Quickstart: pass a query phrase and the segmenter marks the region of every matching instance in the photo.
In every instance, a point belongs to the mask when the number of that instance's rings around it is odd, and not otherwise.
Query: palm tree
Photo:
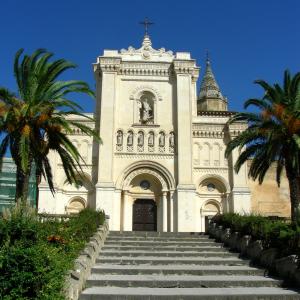
[[[56,151],[60,156],[68,182],[74,183],[78,177],[78,173],[81,169],[80,162],[82,158],[76,147],[72,143],[66,134],[72,133],[72,127],[76,127],[86,134],[94,136],[100,141],[96,132],[87,126],[75,121],[68,120],[68,116],[76,115],[91,119],[81,112],[81,107],[69,98],[71,93],[83,93],[94,96],[87,83],[78,80],[62,81],[57,78],[65,71],[76,66],[72,63],[63,59],[51,61],[53,54],[43,49],[38,49],[31,56],[25,54],[22,58],[23,48],[16,53],[14,64],[14,74],[17,83],[18,93],[15,94],[4,88],[0,88],[0,134],[3,138],[0,147],[0,169],[5,154],[9,149],[17,168],[16,181],[16,201],[21,200],[24,204],[27,200],[29,179],[33,163],[35,164],[37,175],[42,175],[47,181],[51,191],[55,193],[50,163],[47,156],[50,151]]]
[[[276,181],[280,186],[280,179],[283,169],[285,169],[290,188],[291,216],[292,221],[296,223],[299,215],[300,207],[300,102],[300,73],[295,74],[292,78],[289,72],[285,70],[283,88],[278,84],[270,85],[266,82],[262,80],[254,81],[264,89],[264,96],[259,99],[250,99],[246,101],[244,105],[245,109],[252,105],[254,106],[257,112],[248,112],[238,113],[229,120],[229,124],[236,122],[248,122],[248,128],[237,137],[229,142],[226,149],[225,156],[229,157],[231,152],[238,147],[241,151],[234,167],[237,173],[240,168],[248,159],[253,159],[248,174],[254,180],[258,179],[260,184],[263,182],[265,174],[272,164],[276,163]]]

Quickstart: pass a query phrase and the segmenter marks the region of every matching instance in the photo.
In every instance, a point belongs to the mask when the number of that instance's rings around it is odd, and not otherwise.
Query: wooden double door
[[[151,199],[138,199],[134,202],[133,207],[133,231],[157,231],[157,207],[155,201]]]

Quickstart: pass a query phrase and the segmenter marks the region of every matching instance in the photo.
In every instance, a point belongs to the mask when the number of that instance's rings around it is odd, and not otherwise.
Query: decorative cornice
[[[130,153],[126,152],[126,153],[115,152],[115,156],[121,158],[128,158],[133,159],[131,158],[138,159],[174,159],[175,155],[172,153],[159,154],[147,153],[141,153],[143,154],[135,153]]]
[[[102,71],[103,72],[118,72],[120,68],[121,60],[121,58],[115,57],[99,57],[98,60],[98,64],[96,64],[96,69],[98,69]]]
[[[233,123],[228,126],[229,132],[231,137],[235,137],[239,135],[248,128],[248,124],[245,122],[237,122]]]
[[[177,60],[175,59],[173,63],[174,71],[177,74],[188,74],[192,75],[193,79],[197,79],[199,75],[199,66],[198,68],[195,64],[195,60]]]
[[[198,111],[198,116],[232,116],[236,114],[238,112],[228,111]]]
[[[198,167],[193,167],[193,171],[198,173],[209,174],[227,174],[228,172],[228,167],[221,167],[209,168],[205,168],[200,166]]]
[[[123,62],[120,67],[119,74],[126,75],[135,76],[133,75],[154,76],[169,77],[171,73],[170,63],[158,62]]]
[[[224,132],[218,131],[199,131],[195,130],[194,132],[193,130],[193,137],[196,138],[200,137],[209,138],[223,138],[224,136]]]

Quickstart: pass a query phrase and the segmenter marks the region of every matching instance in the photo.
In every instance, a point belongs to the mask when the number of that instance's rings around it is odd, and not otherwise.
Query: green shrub
[[[285,222],[281,220],[271,220],[270,218],[258,215],[241,215],[234,213],[227,213],[222,215],[218,215],[213,218],[213,221],[226,228],[231,228],[231,230],[239,232],[241,236],[246,235],[251,235],[253,240],[262,240],[264,248],[278,248],[280,252],[280,256],[284,256],[292,254],[297,254],[300,258],[300,228],[293,224]]]
[[[10,212],[9,216],[0,219],[0,299],[7,300],[43,299],[56,300],[64,299],[62,291],[65,276],[67,271],[73,267],[73,262],[90,237],[96,230],[99,225],[103,224],[105,218],[104,213],[86,209],[81,212],[75,217],[66,222],[48,221],[42,223],[38,221],[36,214],[30,213],[16,212],[18,208]]]

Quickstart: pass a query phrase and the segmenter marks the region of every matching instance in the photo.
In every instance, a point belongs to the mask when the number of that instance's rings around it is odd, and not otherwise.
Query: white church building
[[[104,50],[103,55],[98,57],[94,67],[96,86],[96,110],[94,114],[87,114],[94,117],[94,122],[82,118],[81,121],[99,130],[102,141],[100,145],[77,129],[69,137],[79,150],[85,162],[79,186],[69,185],[66,181],[61,162],[57,154],[50,154],[56,193],[53,197],[45,181],[39,185],[39,211],[58,214],[73,213],[87,206],[104,210],[109,217],[110,229],[129,231],[135,230],[181,232],[200,232],[205,230],[206,220],[218,212],[233,212],[248,213],[251,208],[251,196],[248,184],[246,164],[237,175],[233,170],[233,165],[238,156],[238,150],[234,151],[229,161],[223,157],[227,142],[246,128],[246,123],[225,124],[234,113],[227,110],[227,100],[222,94],[213,74],[210,62],[207,58],[206,67],[198,93],[197,82],[200,69],[187,51],[174,53],[163,48],[157,50],[153,48],[149,35],[145,34],[141,48],[136,49],[132,47],[120,50]]]

